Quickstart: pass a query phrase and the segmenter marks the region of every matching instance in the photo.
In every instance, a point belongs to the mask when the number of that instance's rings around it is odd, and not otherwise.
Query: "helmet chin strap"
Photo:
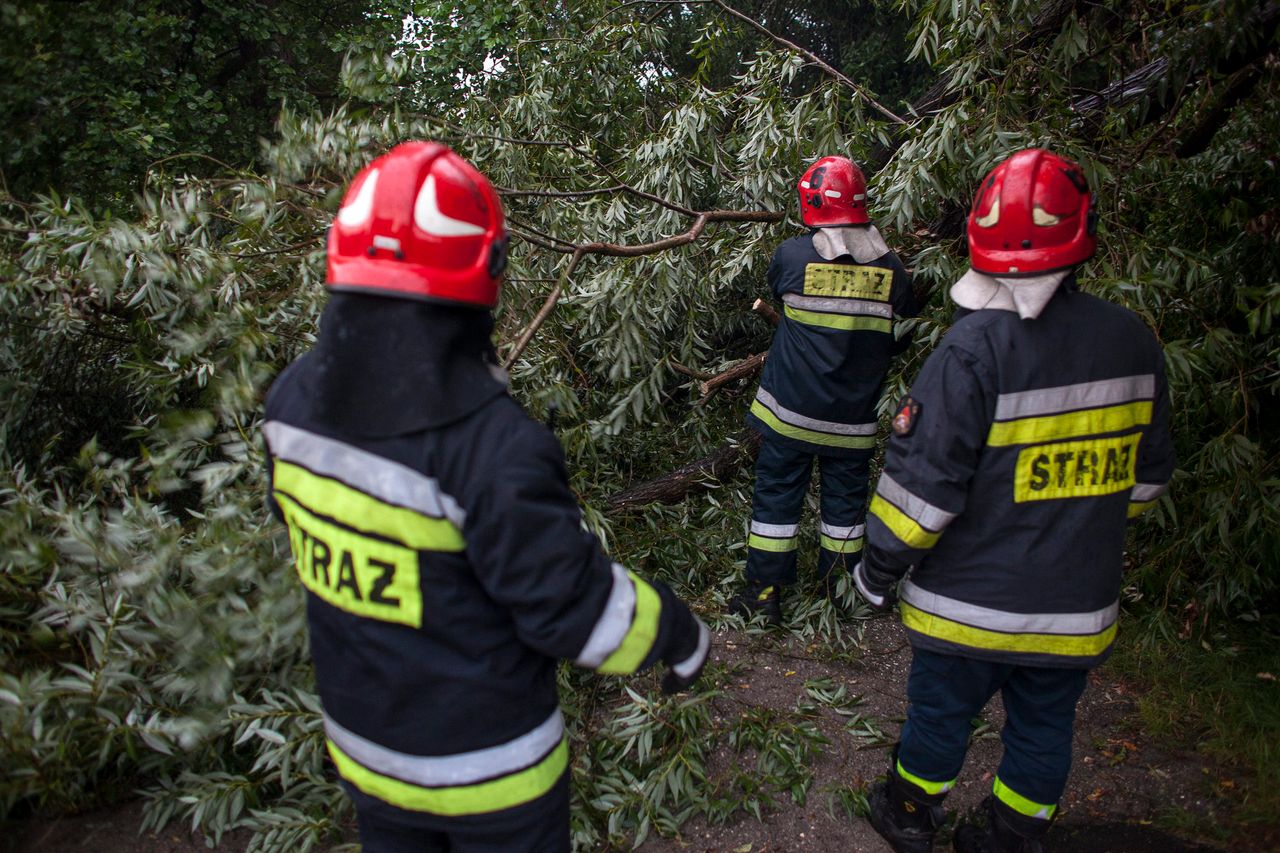
[[[855,262],[864,263],[874,260],[888,253],[890,249],[874,225],[865,226],[845,226],[819,227],[812,237],[814,248],[824,260],[832,260],[845,255],[852,256]]]
[[[970,269],[950,289],[951,298],[961,307],[971,310],[993,309],[1010,311],[1018,314],[1023,319],[1034,319],[1039,316],[1063,281],[1073,270],[1069,268],[1039,275],[1013,278],[991,276]]]

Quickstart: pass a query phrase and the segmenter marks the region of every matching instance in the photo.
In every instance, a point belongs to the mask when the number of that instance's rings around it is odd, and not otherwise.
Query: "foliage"
[[[260,400],[273,375],[312,342],[322,299],[322,236],[347,179],[373,156],[406,137],[440,137],[483,166],[502,190],[516,241],[498,332],[505,351],[557,285],[563,290],[552,316],[513,366],[513,392],[539,418],[553,409],[585,514],[622,560],[670,582],[708,617],[719,613],[740,572],[748,491],[739,477],[679,506],[611,520],[600,509],[610,491],[699,455],[739,428],[746,389],[732,388],[703,404],[675,365],[709,372],[767,346],[768,330],[749,310],[773,247],[799,224],[717,223],[683,247],[626,259],[587,252],[569,274],[575,250],[599,242],[639,246],[688,231],[702,210],[784,210],[805,161],[834,150],[884,165],[873,175],[873,211],[922,281],[942,290],[965,266],[955,218],[981,174],[1014,147],[1041,142],[1081,159],[1099,190],[1103,252],[1086,268],[1087,287],[1142,313],[1164,342],[1174,393],[1181,468],[1171,496],[1133,531],[1134,594],[1161,611],[1194,612],[1199,626],[1265,611],[1275,600],[1280,509],[1276,486],[1280,287],[1275,240],[1278,197],[1272,141],[1280,131],[1274,58],[1237,65],[1252,4],[898,2],[902,21],[877,4],[881,27],[847,29],[839,67],[869,80],[859,60],[905,69],[892,34],[909,27],[916,57],[942,82],[943,97],[899,126],[869,107],[861,95],[709,4],[624,4],[592,0],[553,7],[416,4],[398,46],[376,51],[376,32],[401,31],[387,4],[352,39],[362,47],[341,72],[343,104],[292,98],[271,141],[253,158],[262,113],[249,110],[232,137],[191,117],[164,151],[223,151],[237,169],[155,169],[127,218],[98,213],[100,199],[33,194],[49,180],[65,191],[83,178],[55,171],[74,111],[53,111],[20,156],[41,183],[0,198],[0,385],[5,464],[0,469],[0,756],[0,808],[11,813],[84,807],[126,786],[148,785],[150,822],[179,817],[211,835],[249,826],[257,850],[308,849],[342,824],[345,804],[324,765],[299,593],[288,571],[287,541],[261,508]],[[728,723],[714,718],[714,693],[662,700],[645,677],[628,686],[565,669],[561,683],[574,743],[574,842],[581,848],[673,831],[693,812],[715,819],[809,794],[805,763],[818,743],[807,702],[790,710],[744,708]],[[156,154],[105,122],[96,141],[112,199],[137,185]],[[860,637],[825,603],[800,606],[793,630],[821,659],[857,655]],[[166,66],[163,56],[123,52],[89,82],[81,65],[52,74],[50,92],[97,92]],[[897,398],[946,327],[946,307],[935,296],[882,402]],[[822,28],[845,4],[820,5],[790,26],[764,2],[750,10],[830,63]],[[850,734],[875,744],[885,737],[838,684],[810,684],[809,700],[848,716]],[[1081,99],[1149,62],[1174,70],[1135,97],[1085,109]],[[1247,71],[1255,77],[1200,153],[1177,154]],[[159,127],[178,100],[119,106]],[[915,96],[918,64],[891,78],[900,87],[881,102]],[[717,744],[741,759],[741,771],[724,771],[711,758]],[[2,86],[20,87],[45,66],[17,65]],[[106,3],[103,33],[132,20]],[[102,44],[72,21],[67,43]],[[852,789],[829,793],[842,808],[862,805]],[[238,78],[216,93],[224,107],[240,96]],[[288,28],[317,52],[333,44]]]
[[[399,22],[362,0],[325,3],[318,7],[253,0],[154,0],[84,4],[40,0],[0,3],[0,29],[7,34],[0,47],[0,168],[12,193],[23,198],[55,188],[103,207],[128,208],[150,164],[182,156],[166,166],[166,171],[212,173],[217,164],[201,163],[202,156],[245,167],[256,160],[260,138],[271,133],[282,102],[307,110],[335,101],[341,56],[353,42],[399,33]]]

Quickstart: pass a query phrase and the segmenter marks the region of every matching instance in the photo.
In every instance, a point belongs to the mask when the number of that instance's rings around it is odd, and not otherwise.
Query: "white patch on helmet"
[[[856,201],[860,201],[865,200],[867,194],[863,193],[854,194],[853,199]]]
[[[1061,217],[1050,213],[1038,206],[1033,207],[1033,221],[1036,226],[1052,226],[1061,223]]]
[[[438,206],[435,176],[429,174],[420,191],[414,206],[414,220],[417,227],[426,233],[441,237],[479,236],[485,234],[485,228],[471,223],[450,217],[443,213]]]
[[[340,210],[337,217],[340,224],[347,227],[354,227],[362,224],[370,218],[373,208],[373,201],[380,170],[374,169],[370,173],[362,185],[355,199]]]
[[[375,235],[372,242],[374,247],[394,252],[400,252],[402,249],[401,241],[395,238],[381,235]]]
[[[988,228],[995,226],[999,222],[1000,208],[1000,199],[997,197],[986,216],[976,218],[975,222],[979,227]]]
[[[837,199],[841,198],[841,193],[836,190],[824,190],[823,193],[826,197]]]
[[[810,189],[812,184],[807,180],[803,180],[800,182],[800,186],[805,189]]]

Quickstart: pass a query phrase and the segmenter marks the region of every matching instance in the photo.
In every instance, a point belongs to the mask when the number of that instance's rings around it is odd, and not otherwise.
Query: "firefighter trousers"
[[[511,809],[484,814],[450,817],[414,813],[391,807],[344,784],[356,805],[358,827],[363,853],[525,853],[570,853],[570,836],[569,775],[566,771],[549,793],[533,801]]]
[[[1008,810],[1047,825],[1064,790],[1071,763],[1072,734],[1077,702],[1086,686],[1087,670],[1024,666],[938,653],[916,648],[908,681],[909,706],[898,753],[898,774],[931,794],[945,793],[953,785],[963,764],[973,721],[997,690],[1001,694],[1007,718],[1001,734],[1005,752],[993,784],[994,799]]]
[[[797,533],[815,456],[818,462],[820,494],[820,551],[817,576],[824,581],[857,564],[863,544],[871,450],[846,457],[825,456],[798,449],[765,437],[757,461],[746,572],[748,580],[774,584],[793,584],[797,577],[796,563]]]

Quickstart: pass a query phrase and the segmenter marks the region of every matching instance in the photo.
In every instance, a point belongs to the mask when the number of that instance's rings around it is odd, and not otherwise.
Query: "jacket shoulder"
[[[458,452],[446,452],[459,466],[471,488],[481,488],[495,479],[510,475],[514,471],[546,470],[564,471],[563,452],[558,441],[546,425],[530,417],[519,403],[505,393],[494,398],[466,417],[448,426],[441,437],[442,449],[453,448]]]
[[[1011,312],[991,310],[970,312],[956,321],[939,342],[938,350],[952,350],[969,362],[979,360],[981,356],[991,350],[991,339],[999,330],[1003,324],[1018,321],[1018,316]]]
[[[1104,321],[1110,323],[1127,332],[1155,344],[1157,338],[1145,320],[1138,314],[1130,309],[1116,303],[1088,293],[1078,292],[1071,295],[1090,311]]]
[[[818,257],[813,245],[812,236],[806,233],[792,237],[782,242],[774,252],[774,262],[809,262]]]

